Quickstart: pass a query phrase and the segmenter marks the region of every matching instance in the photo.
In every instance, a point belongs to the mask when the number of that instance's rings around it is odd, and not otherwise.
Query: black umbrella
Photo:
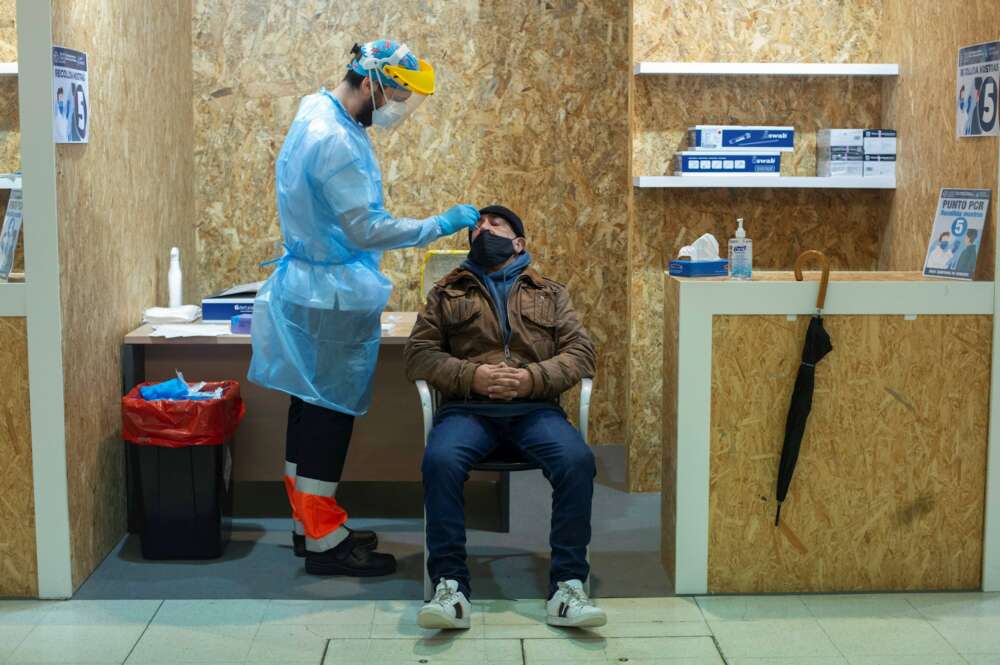
[[[777,504],[775,526],[779,525],[782,504],[787,495],[799,454],[808,417],[811,410],[815,379],[815,365],[833,349],[830,338],[823,325],[822,314],[829,277],[829,263],[825,255],[815,250],[809,250],[798,257],[795,264],[795,276],[797,281],[802,281],[803,277],[801,269],[802,263],[808,258],[818,258],[822,267],[822,274],[817,302],[817,314],[811,318],[807,331],[800,364],[791,398],[786,424],[784,440],[779,467],[776,492]]]

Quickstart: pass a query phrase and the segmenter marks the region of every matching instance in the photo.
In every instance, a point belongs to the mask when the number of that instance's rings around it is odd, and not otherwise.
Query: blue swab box
[[[745,150],[749,151],[762,150],[775,150],[785,152],[794,151],[794,126],[744,126],[722,125],[697,125],[688,129],[688,141],[691,148],[697,150]]]
[[[718,150],[720,151],[683,151],[675,154],[675,173],[684,176],[711,175],[734,175],[757,176],[765,175],[776,176],[780,175],[781,153],[777,151],[744,152]]]
[[[233,317],[243,314],[252,314],[256,295],[263,282],[257,282],[246,284],[242,284],[202,299],[202,321],[230,322]]]

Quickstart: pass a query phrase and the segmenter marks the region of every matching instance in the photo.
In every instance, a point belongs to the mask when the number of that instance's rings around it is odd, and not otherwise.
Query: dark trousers
[[[346,537],[346,532],[340,528],[347,519],[347,513],[335,501],[336,487],[341,478],[353,430],[354,416],[313,405],[293,396],[289,405],[286,439],[285,485],[293,515],[295,532],[305,536],[308,551],[322,552],[335,546]]]
[[[596,467],[593,454],[578,432],[559,409],[543,409],[521,416],[502,418],[485,417],[451,409],[436,418],[423,459],[422,468],[425,500],[429,575],[435,584],[442,578],[455,579],[466,596],[470,596],[470,577],[466,562],[466,540],[463,487],[472,466],[502,443],[520,450],[524,457],[539,464],[552,487],[552,517],[550,534],[551,560],[549,597],[556,591],[558,582],[573,579],[586,580],[589,574],[586,552],[591,536],[591,508]]]

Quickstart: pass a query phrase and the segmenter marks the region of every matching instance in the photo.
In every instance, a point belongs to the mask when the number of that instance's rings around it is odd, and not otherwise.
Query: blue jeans
[[[593,454],[578,431],[570,424],[562,410],[546,407],[523,416],[495,418],[449,410],[435,419],[422,464],[428,555],[428,573],[435,584],[442,578],[455,579],[466,596],[470,596],[470,577],[466,562],[466,538],[463,487],[472,466],[481,460],[502,442],[520,450],[525,458],[539,464],[553,489],[552,517],[550,535],[551,557],[549,598],[556,591],[558,582],[573,579],[586,580],[589,573],[586,552],[591,536],[591,508],[596,467]]]

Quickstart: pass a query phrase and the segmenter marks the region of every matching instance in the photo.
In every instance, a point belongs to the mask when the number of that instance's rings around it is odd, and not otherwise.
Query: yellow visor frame
[[[384,65],[383,72],[390,77],[398,84],[407,90],[425,96],[433,95],[435,91],[435,72],[433,66],[421,58],[418,62],[418,70],[413,70],[397,65]]]

